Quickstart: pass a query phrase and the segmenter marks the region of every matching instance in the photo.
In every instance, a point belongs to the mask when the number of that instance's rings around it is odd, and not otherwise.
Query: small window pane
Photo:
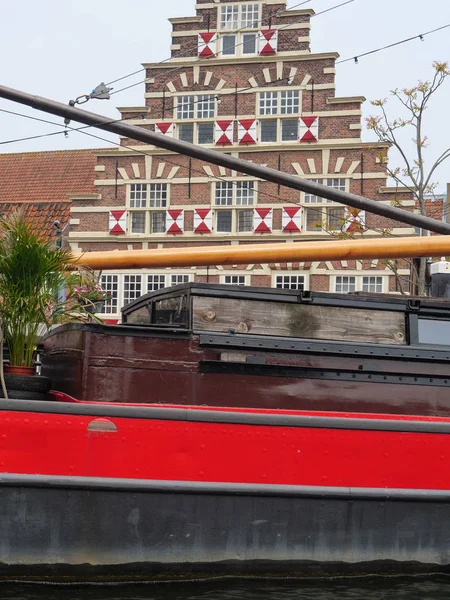
[[[243,37],[243,44],[242,49],[243,47],[242,53],[246,55],[251,54],[256,54],[256,34],[244,34]]]
[[[166,276],[164,275],[160,275],[156,274],[158,275],[148,275],[147,284],[147,293],[155,291],[161,289],[165,288],[165,282]]]
[[[280,275],[276,276],[275,287],[279,289],[288,289],[293,290],[304,291],[305,287],[305,279],[303,275]]]
[[[221,210],[216,212],[216,230],[219,234],[221,232],[228,233],[232,231],[232,211],[225,211]]]
[[[297,119],[282,119],[282,141],[291,141],[293,142],[298,141],[298,129],[299,123]]]
[[[261,142],[277,142],[277,120],[261,120]]]
[[[356,288],[356,278],[349,276],[337,276],[335,282],[335,293],[351,293],[355,292]]]
[[[149,206],[152,208],[157,208],[166,207],[167,201],[167,184],[150,184],[150,195]]]
[[[299,114],[299,91],[282,91],[280,94],[280,110],[281,114]]]
[[[192,123],[184,123],[178,125],[178,136],[179,140],[184,141],[189,143],[193,143],[194,139],[194,124]]]
[[[136,234],[141,234],[145,233],[146,213],[144,212],[133,212],[131,215],[131,233]]]
[[[418,318],[418,327],[419,343],[424,344],[432,344],[450,346],[450,320],[437,320]]]
[[[224,277],[224,284],[228,285],[232,285],[245,286],[246,284],[246,276],[240,275],[228,275]]]
[[[259,21],[259,4],[244,4],[241,8],[241,28],[249,28],[254,29],[258,27]]]
[[[141,184],[132,184],[130,188],[130,208],[142,208],[146,207],[147,195],[147,185]]]
[[[230,30],[238,28],[238,6],[221,6],[221,29],[228,29]]]
[[[322,230],[322,226],[323,216],[322,209],[306,209],[306,227],[307,231],[317,231]]]
[[[327,228],[335,230],[341,230],[345,220],[345,208],[327,208]]]
[[[197,118],[213,118],[215,115],[215,95],[200,95],[197,99]]]
[[[194,119],[194,103],[195,99],[194,96],[180,96],[177,100],[177,115],[178,119]]]
[[[362,292],[379,293],[383,293],[383,278],[375,276],[364,276],[362,279]]]
[[[165,233],[166,227],[166,212],[154,212],[151,214],[152,224],[152,233]]]
[[[116,314],[118,310],[118,285],[119,275],[102,275],[100,281],[102,289],[108,294],[108,299],[102,303],[102,306],[100,312],[103,314]]]
[[[234,35],[224,35],[226,36],[222,36],[222,54],[225,55],[235,55],[236,51],[236,36]]]
[[[214,143],[214,123],[198,123],[198,144],[210,144]]]
[[[124,304],[127,304],[132,301],[138,298],[142,295],[141,289],[142,283],[142,275],[124,275]]]
[[[253,224],[254,210],[241,210],[237,212],[238,222],[238,232],[253,232]]]
[[[278,110],[278,96],[277,92],[260,92],[260,115],[272,115],[277,114]]]
[[[254,182],[249,181],[247,182],[238,182],[236,185],[236,204],[244,206],[248,205],[252,205],[254,201]]]
[[[215,206],[223,206],[232,205],[233,201],[233,182],[220,182],[215,184]]]
[[[305,197],[304,201],[305,203],[314,204],[318,204],[324,202],[324,198],[311,194],[305,193]],[[322,184],[324,180],[318,179],[311,179],[310,181],[314,183],[318,183]]]

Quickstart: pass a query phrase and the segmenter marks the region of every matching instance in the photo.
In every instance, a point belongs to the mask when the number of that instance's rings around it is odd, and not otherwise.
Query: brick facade
[[[286,2],[269,0],[254,2],[219,0],[196,0],[196,15],[172,19],[171,61],[146,65],[147,80],[143,107],[119,108],[127,122],[210,147],[237,157],[389,203],[400,200],[405,208],[415,208],[410,194],[394,192],[386,187],[385,159],[387,146],[361,141],[361,97],[338,98],[335,94],[335,53],[311,54],[309,40],[311,10],[286,10]],[[292,240],[329,240],[331,233],[345,232],[353,218],[344,207],[260,180],[124,138],[119,149],[97,151],[95,177],[96,201],[72,200],[72,224],[68,240],[75,251],[229,244]],[[381,260],[365,264],[352,262],[261,265],[120,273],[104,273],[105,283],[117,286],[117,303],[105,309],[109,318],[117,317],[122,303],[159,285],[176,283],[182,276],[200,281],[239,283],[248,285],[287,286],[324,291],[396,291],[395,277]],[[378,237],[386,228],[396,235],[413,235],[413,228],[368,213],[355,236]],[[295,219],[294,230],[284,230],[285,208],[302,207]],[[110,212],[120,216],[124,227],[119,235],[110,235]],[[262,218],[264,233],[253,231]],[[177,226],[167,233],[168,225],[176,218]],[[268,217],[262,217],[263,209],[274,209]],[[407,264],[400,272],[407,276]],[[205,51],[208,58],[198,58]]]

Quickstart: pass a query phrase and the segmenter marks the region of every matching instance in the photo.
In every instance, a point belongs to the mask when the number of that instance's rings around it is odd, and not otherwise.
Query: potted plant
[[[87,269],[83,269],[77,271],[70,283],[70,290],[67,297],[69,301],[71,300],[77,305],[84,308],[87,313],[99,313],[105,300],[109,299],[109,294],[103,290],[98,277],[94,271]]]
[[[6,343],[9,352],[10,370],[24,374],[33,375],[37,348],[40,339],[51,326],[65,319],[77,319],[87,314],[73,299],[69,300],[71,287],[76,279],[75,274],[70,272],[71,253],[69,249],[57,247],[54,241],[45,238],[34,225],[26,220],[23,210],[19,208],[6,218],[0,218],[0,313],[2,337]]]

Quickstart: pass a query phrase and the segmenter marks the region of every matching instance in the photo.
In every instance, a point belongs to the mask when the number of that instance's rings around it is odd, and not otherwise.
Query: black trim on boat
[[[257,484],[240,483],[150,480],[73,476],[31,475],[22,474],[0,473],[0,486],[8,486],[52,488],[89,489],[123,491],[149,492],[153,491],[174,493],[193,494],[219,494],[249,496],[276,496],[357,499],[366,498],[388,500],[402,500],[441,501],[446,502],[450,500],[450,490],[405,489],[401,488],[371,488],[293,485]]]
[[[356,417],[347,417],[344,411],[340,417],[322,416],[313,416],[294,414],[236,412],[232,411],[204,410],[192,408],[173,408],[153,406],[132,406],[109,404],[52,402],[10,399],[0,402],[0,411],[76,415],[83,415],[97,417],[145,419],[243,425],[351,430],[383,431],[450,434],[450,419],[446,421],[432,421],[425,417],[421,420],[383,419]]]

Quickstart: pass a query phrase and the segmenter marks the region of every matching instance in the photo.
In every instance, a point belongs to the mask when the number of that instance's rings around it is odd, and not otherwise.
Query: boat
[[[0,402],[0,531],[0,576],[54,580],[151,580],[229,576],[294,577],[448,571],[450,566],[450,418],[449,409],[450,361],[448,301],[357,294],[341,295],[202,284],[187,284],[145,295],[123,309],[123,325],[71,324],[58,327],[45,338],[41,371],[52,378],[54,389],[46,401],[11,399]]]

